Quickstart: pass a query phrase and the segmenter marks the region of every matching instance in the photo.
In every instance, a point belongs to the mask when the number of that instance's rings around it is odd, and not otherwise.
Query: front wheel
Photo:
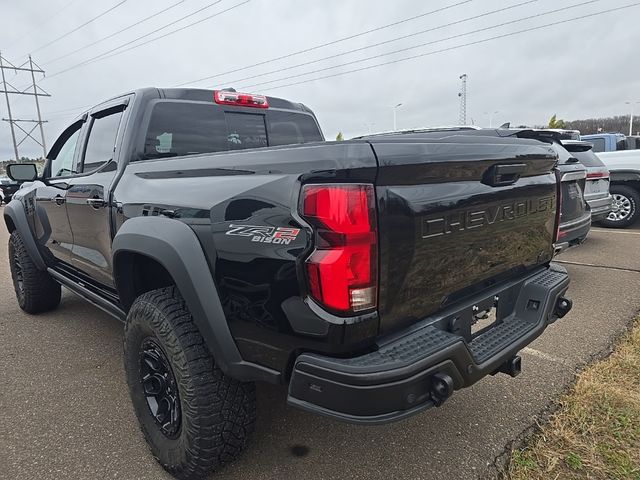
[[[17,300],[20,308],[28,313],[35,314],[53,310],[59,305],[61,298],[61,286],[44,270],[40,270],[29,256],[22,237],[16,229],[10,236],[8,249],[10,270]]]
[[[124,342],[124,358],[127,381],[134,408],[142,431],[154,456],[168,472],[180,479],[203,479],[219,466],[236,458],[244,448],[254,428],[256,413],[255,384],[236,381],[228,377],[217,367],[180,294],[176,287],[168,287],[145,293],[136,299],[128,314]]]
[[[640,205],[640,195],[637,190],[631,187],[622,185],[613,185],[609,188],[613,198],[612,210],[607,217],[607,218],[599,222],[602,226],[610,228],[625,228],[631,226],[637,220],[640,215],[639,209]]]

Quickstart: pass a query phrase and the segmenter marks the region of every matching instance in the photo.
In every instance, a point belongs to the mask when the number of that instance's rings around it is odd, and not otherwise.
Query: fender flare
[[[281,378],[279,372],[243,360],[228,326],[215,283],[199,240],[191,228],[183,222],[171,218],[152,216],[154,217],[135,217],[125,221],[113,239],[112,252],[116,287],[120,284],[117,259],[118,255],[123,252],[137,253],[151,258],[163,266],[171,276],[187,305],[195,323],[206,342],[216,362],[223,372],[233,378],[243,381],[265,380],[277,384]]]
[[[42,270],[46,270],[47,266],[38,247],[27,218],[24,205],[18,200],[12,199],[4,208],[3,214],[7,228],[11,233],[9,219],[22,238],[27,252],[38,269]]]

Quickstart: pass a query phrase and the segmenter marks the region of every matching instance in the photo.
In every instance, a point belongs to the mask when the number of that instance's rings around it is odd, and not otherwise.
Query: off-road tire
[[[16,229],[10,236],[8,249],[10,269],[17,300],[21,309],[30,314],[35,314],[49,311],[54,309],[59,305],[61,298],[61,286],[49,275],[47,271],[38,269],[26,250],[23,239]]]
[[[611,218],[614,214],[609,214],[611,216],[597,223],[603,227],[612,228],[625,228],[634,224],[640,217],[640,193],[635,189],[631,187],[623,185],[614,185],[616,184],[610,186],[610,193],[615,197],[626,198],[631,209],[628,215],[623,219],[615,220]]]
[[[135,300],[128,314],[124,339],[124,363],[129,390],[140,427],[155,458],[170,473],[180,479],[203,479],[220,466],[236,458],[245,447],[254,427],[256,415],[255,384],[237,381],[225,375],[216,365],[177,287],[167,287],[143,294]],[[170,392],[178,391],[180,428],[171,436],[166,434],[152,412],[146,398],[142,378],[143,346],[150,342],[159,347],[167,360],[173,377]]]

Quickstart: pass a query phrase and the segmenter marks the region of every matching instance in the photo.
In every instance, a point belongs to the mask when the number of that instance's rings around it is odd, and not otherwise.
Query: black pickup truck
[[[42,177],[28,164],[10,165],[9,176],[23,183],[3,212],[10,233],[9,256],[12,277],[20,308],[35,315],[58,307],[62,285],[125,323],[124,358],[127,381],[137,417],[155,458],[179,479],[201,478],[240,453],[253,429],[256,413],[255,380],[288,386],[288,403],[309,411],[350,422],[373,424],[394,421],[443,403],[452,393],[496,372],[520,373],[520,350],[572,307],[564,295],[570,282],[566,270],[551,262],[558,228],[558,155],[547,142],[510,135],[474,136],[461,131],[435,138],[395,135],[341,142],[325,142],[313,113],[306,106],[276,98],[222,91],[146,88],[115,98],[92,108],[66,129],[51,148]]]

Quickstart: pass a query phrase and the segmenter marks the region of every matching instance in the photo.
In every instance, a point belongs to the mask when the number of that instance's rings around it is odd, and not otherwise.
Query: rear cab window
[[[141,160],[148,159],[237,150],[320,141],[324,140],[313,115],[301,112],[272,109],[254,112],[249,109],[226,108],[212,103],[167,100],[158,102],[153,106],[145,136],[144,147]]]
[[[580,161],[580,163],[586,167],[603,167],[604,164],[591,149],[587,151],[577,152],[572,152],[572,155]]]

